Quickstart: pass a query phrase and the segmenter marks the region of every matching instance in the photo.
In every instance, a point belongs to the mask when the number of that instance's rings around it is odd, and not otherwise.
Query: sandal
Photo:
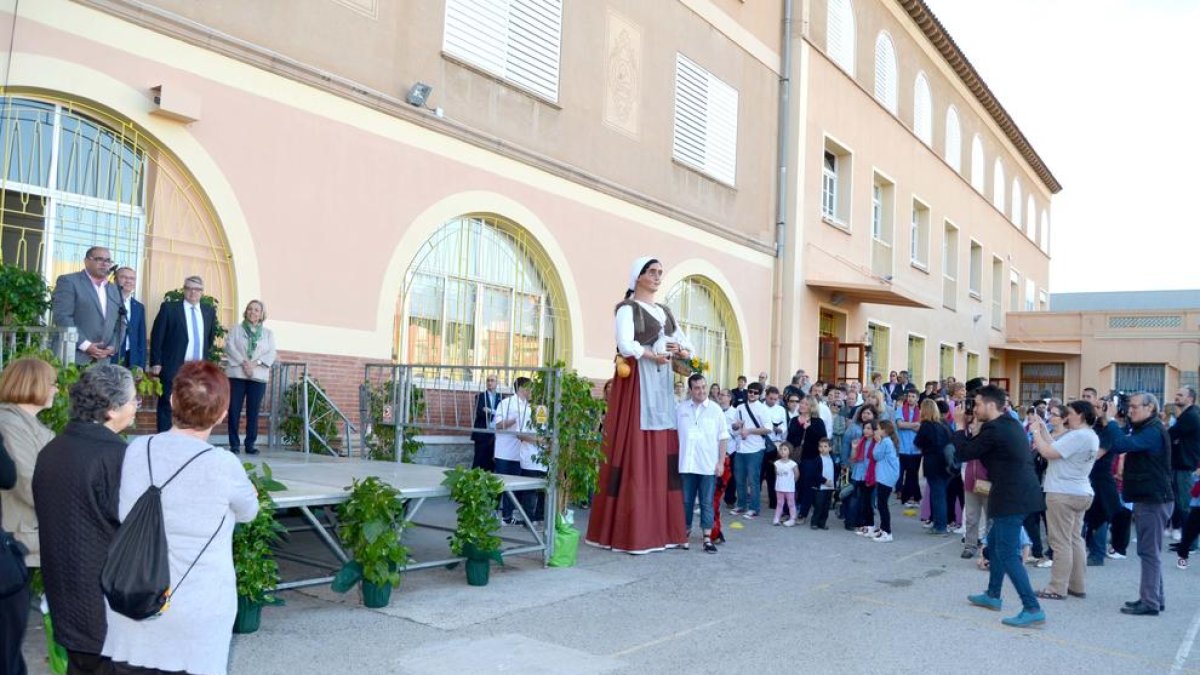
[[[718,550],[714,543],[709,539],[705,539],[704,544],[704,551],[710,554],[714,554],[718,552]]]
[[[1041,599],[1056,600],[1065,600],[1066,596],[1053,592],[1046,590],[1041,590],[1036,592],[1036,596]]]
[[[1086,592],[1076,592],[1068,590],[1068,595],[1072,597],[1083,599],[1087,597]]]

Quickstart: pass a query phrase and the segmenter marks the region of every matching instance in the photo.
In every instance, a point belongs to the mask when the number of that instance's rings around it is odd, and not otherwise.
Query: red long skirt
[[[640,426],[640,388],[638,367],[634,359],[627,359],[632,371],[628,378],[614,377],[604,424],[604,447],[606,459],[600,470],[597,491],[594,497],[585,541],[592,545],[630,553],[644,553],[685,544],[687,540],[684,524],[681,484],[678,472],[678,438],[676,430],[643,431]]]

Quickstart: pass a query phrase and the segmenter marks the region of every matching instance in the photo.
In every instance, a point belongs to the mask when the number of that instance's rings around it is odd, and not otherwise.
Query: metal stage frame
[[[332,507],[348,500],[347,488],[353,480],[376,476],[397,488],[408,505],[405,521],[406,525],[448,531],[453,528],[421,523],[415,520],[427,498],[449,497],[449,489],[442,485],[446,469],[434,466],[334,457],[326,455],[284,450],[270,450],[258,455],[247,455],[242,458],[256,466],[265,462],[270,465],[274,477],[287,487],[287,491],[271,493],[278,509],[297,509],[308,525],[302,529],[312,531],[342,564],[350,560],[336,536],[336,519]],[[522,519],[523,529],[533,535],[534,543],[501,536],[510,546],[501,550],[506,555],[543,552],[543,564],[549,560],[553,531],[552,493],[546,480],[528,477],[500,475],[505,484],[504,494],[509,495]],[[514,493],[529,490],[547,491],[547,518],[541,530],[533,526]],[[334,580],[331,575],[280,582],[278,589],[283,590],[327,584]],[[445,559],[409,562],[405,571],[446,566],[466,559],[452,556]],[[279,550],[278,557],[321,569],[332,568],[328,562]],[[328,522],[323,522],[313,509],[320,509]]]

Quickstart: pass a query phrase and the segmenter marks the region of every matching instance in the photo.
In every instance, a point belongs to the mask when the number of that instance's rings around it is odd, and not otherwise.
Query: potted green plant
[[[286,486],[274,479],[269,465],[262,463],[262,475],[251,463],[244,463],[244,467],[250,480],[258,491],[259,511],[254,520],[236,525],[233,536],[233,559],[236,578],[238,609],[233,628],[233,633],[244,634],[256,632],[260,625],[262,608],[266,605],[280,605],[284,602],[274,594],[279,581],[278,566],[271,547],[278,541],[285,528],[275,519],[276,505],[269,493],[287,490]]]
[[[541,454],[541,460],[548,468],[548,475],[556,481],[555,530],[553,553],[549,562],[550,566],[565,567],[574,566],[580,535],[578,529],[574,528],[568,505],[572,503],[587,503],[596,488],[600,466],[604,459],[600,426],[606,402],[593,396],[593,383],[559,362],[553,365],[559,375],[558,406],[549,405],[549,424],[541,426],[540,432],[544,438],[542,448],[551,448],[557,442],[557,451],[552,453],[545,449]],[[533,383],[532,399],[549,403],[551,371],[538,371]]]
[[[503,564],[500,538],[495,534],[501,524],[495,513],[495,506],[505,484],[499,477],[480,468],[469,469],[456,467],[447,471],[443,484],[450,489],[450,497],[458,504],[456,530],[450,537],[450,546],[454,555],[466,557],[466,569],[468,584],[476,586],[487,585],[490,574],[490,562],[494,561]]]
[[[341,524],[337,532],[352,557],[336,575],[331,587],[336,592],[345,593],[361,581],[362,601],[365,606],[375,608],[387,606],[393,588],[400,584],[400,572],[408,563],[408,549],[401,543],[406,509],[399,490],[375,476],[371,476],[361,481],[355,479],[349,488],[350,498],[338,507]]]

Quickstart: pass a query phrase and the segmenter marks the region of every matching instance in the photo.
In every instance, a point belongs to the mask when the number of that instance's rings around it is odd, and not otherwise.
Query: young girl
[[[782,525],[789,527],[794,526],[796,521],[796,502],[795,498],[796,482],[799,476],[799,468],[797,463],[789,458],[792,448],[790,444],[783,442],[777,445],[779,459],[774,462],[775,474],[775,488],[778,498],[773,522],[776,526],[781,525],[781,518],[782,510],[787,506],[789,517]]]
[[[871,500],[872,489],[868,482],[873,480],[873,458],[877,427],[876,422],[864,420],[861,425],[862,433],[851,459],[851,477],[855,487],[855,501],[857,505],[857,534],[864,536],[874,536],[876,531],[874,525],[874,512]]]
[[[888,501],[900,477],[900,464],[897,449],[899,441],[894,424],[886,420],[880,422],[876,434],[876,444],[872,454],[875,466],[873,477],[875,481],[874,490],[875,503],[879,511],[880,523],[878,533],[871,539],[876,542],[887,543],[893,541]]]

